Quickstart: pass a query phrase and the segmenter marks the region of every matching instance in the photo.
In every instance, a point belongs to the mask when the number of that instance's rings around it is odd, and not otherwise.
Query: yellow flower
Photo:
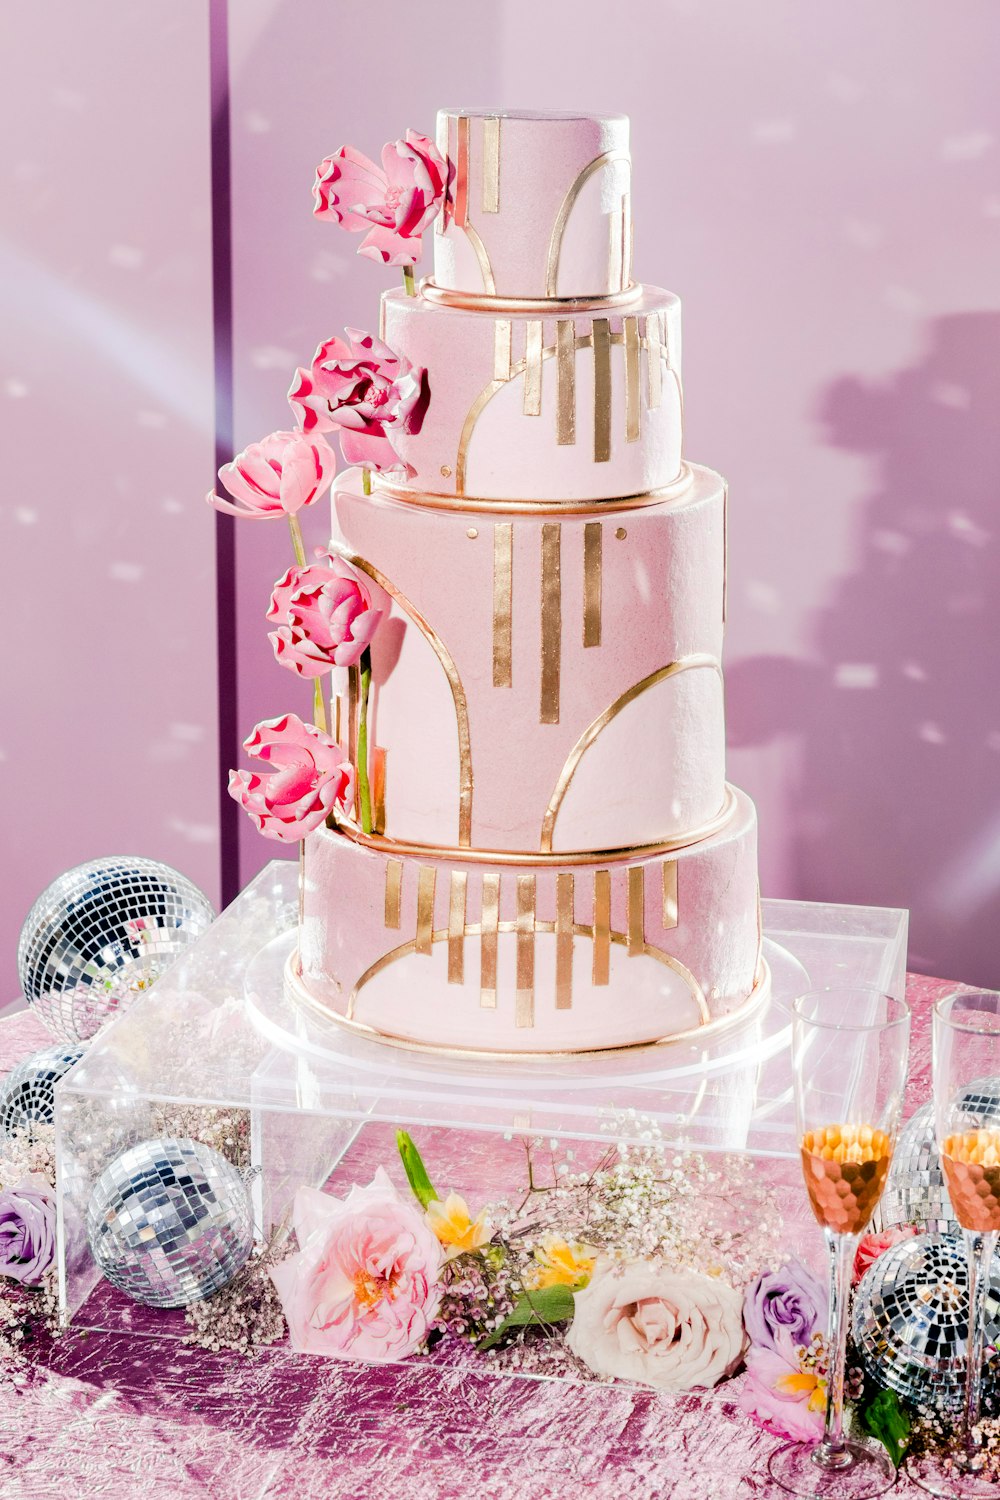
[[[532,1285],[539,1288],[560,1285],[579,1287],[586,1284],[592,1272],[597,1253],[589,1246],[576,1242],[571,1243],[556,1234],[547,1234],[533,1252],[539,1267],[533,1268]]]
[[[805,1395],[808,1391],[807,1409],[813,1412],[826,1411],[826,1382],[809,1369],[781,1376],[775,1382],[776,1389],[784,1394],[795,1396]]]
[[[464,1252],[476,1251],[489,1242],[494,1232],[484,1210],[473,1221],[466,1200],[460,1195],[452,1191],[444,1201],[434,1200],[429,1203],[426,1212],[427,1222],[439,1241],[447,1249],[446,1259],[451,1259]]]

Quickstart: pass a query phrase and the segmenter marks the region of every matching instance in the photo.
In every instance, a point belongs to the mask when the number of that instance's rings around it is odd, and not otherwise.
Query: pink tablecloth
[[[608,1500],[740,1500],[772,1493],[764,1467],[774,1440],[750,1424],[734,1405],[735,1382],[710,1396],[673,1398],[627,1388],[494,1378],[408,1366],[375,1368],[302,1358],[279,1348],[249,1360],[184,1346],[175,1340],[69,1333],[55,1345],[42,1376],[25,1390],[0,1389],[0,1497],[4,1500],[112,1496],[119,1500],[151,1496],[182,1500],[488,1500],[565,1500],[582,1495]],[[910,975],[907,993],[915,1013],[908,1110],[929,1097],[929,1007],[952,984]],[[48,1039],[31,1015],[16,1015],[0,1023],[0,1072]],[[903,1481],[893,1494],[908,1497],[919,1493]]]

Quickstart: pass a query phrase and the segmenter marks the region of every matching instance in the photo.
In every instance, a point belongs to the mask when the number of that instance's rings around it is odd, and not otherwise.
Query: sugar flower
[[[747,1374],[739,1397],[741,1409],[761,1426],[774,1435],[801,1441],[815,1440],[822,1435],[827,1399],[825,1362],[816,1355],[817,1346],[796,1348],[791,1334],[785,1329],[776,1332],[773,1345],[752,1347],[746,1356]]]
[[[346,329],[346,340],[335,337],[318,346],[309,369],[299,367],[287,396],[304,433],[319,433],[337,429],[345,462],[379,470],[392,469],[401,465],[395,444],[401,434],[419,432],[429,399],[425,369],[414,367],[375,336],[357,329]]]
[[[815,1332],[825,1330],[828,1300],[827,1293],[820,1279],[798,1260],[791,1259],[777,1270],[764,1272],[747,1288],[744,1303],[744,1320],[748,1336],[755,1347],[774,1349],[779,1335],[787,1332],[794,1346],[808,1345]]]
[[[266,618],[279,627],[268,634],[278,663],[303,676],[317,679],[334,666],[344,667],[356,665],[371,642],[389,607],[379,587],[335,553],[321,553],[317,562],[304,567],[292,567],[276,582]]]
[[[585,1285],[594,1268],[597,1252],[592,1247],[576,1242],[570,1242],[558,1234],[545,1234],[533,1252],[537,1265],[528,1272],[532,1287],[543,1288],[555,1285],[563,1285],[575,1288]]]
[[[404,1357],[423,1345],[440,1302],[441,1247],[417,1207],[403,1201],[381,1167],[368,1187],[354,1186],[344,1200],[304,1186],[297,1191],[291,1216],[300,1251],[269,1269],[289,1325],[291,1343],[298,1352],[382,1361]]]
[[[51,1184],[39,1173],[32,1173],[23,1178],[14,1186],[0,1192],[0,1276],[11,1278],[27,1286],[39,1285],[54,1261],[56,1208]]]
[[[303,723],[294,713],[259,723],[243,744],[248,753],[259,758],[270,768],[267,772],[232,771],[228,788],[230,795],[239,801],[263,835],[284,841],[298,841],[323,822],[335,806],[345,811],[354,804],[355,773],[344,750],[312,724]]]
[[[208,503],[227,514],[246,519],[268,519],[294,515],[301,509],[316,502],[328,488],[336,472],[336,456],[319,432],[307,437],[303,432],[276,431],[257,443],[252,443],[219,471],[219,479],[236,504],[222,498],[214,491],[206,496]]]
[[[575,1312],[566,1343],[597,1374],[623,1378],[667,1391],[680,1392],[699,1387],[711,1387],[737,1367],[743,1351],[742,1295],[722,1280],[691,1271],[672,1271],[655,1262],[638,1261],[620,1265],[604,1258],[598,1261],[588,1284],[575,1294]]]
[[[444,1201],[432,1200],[426,1208],[426,1221],[446,1251],[445,1259],[450,1260],[463,1253],[476,1251],[489,1242],[494,1231],[484,1209],[474,1220],[464,1198],[455,1192],[450,1192]]]
[[[878,1233],[869,1233],[862,1236],[858,1244],[852,1271],[852,1284],[857,1285],[865,1273],[880,1256],[897,1244],[916,1236],[919,1231],[915,1225],[903,1225],[894,1227]]]
[[[448,168],[437,148],[428,138],[408,130],[404,138],[384,145],[381,168],[352,146],[344,146],[323,160],[317,169],[313,190],[315,216],[336,222],[352,233],[366,232],[358,253],[387,265],[413,265],[422,255],[422,233],[436,215],[444,197]]]

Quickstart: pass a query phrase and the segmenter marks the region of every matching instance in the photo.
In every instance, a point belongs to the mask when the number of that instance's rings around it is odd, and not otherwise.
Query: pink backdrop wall
[[[727,658],[731,775],[759,802],[764,890],[771,894],[911,906],[913,966],[1000,985],[1000,716],[996,531],[1000,482],[996,397],[1000,374],[1000,99],[995,86],[1000,10],[988,0],[944,8],[934,0],[844,0],[834,9],[788,0],[631,0],[614,12],[584,3],[465,5],[445,0],[376,11],[318,0],[242,0],[231,8],[237,444],[285,423],[290,370],[344,322],[375,327],[382,274],[338,231],[311,219],[309,190],[315,161],[346,139],[372,152],[408,124],[430,130],[439,103],[627,109],[633,118],[637,274],[683,296],[688,451],[731,479],[731,603]],[[27,900],[52,874],[104,846],[161,854],[213,887],[216,804],[211,518],[199,503],[211,451],[211,347],[206,8],[187,0],[163,14],[105,0],[84,14],[62,7],[59,25],[5,11],[11,69],[4,101],[6,250],[0,405],[9,435],[1,522],[18,622],[32,619],[38,594],[27,568],[44,554],[59,621],[6,660],[1,737],[14,807],[5,875],[5,953]],[[307,708],[306,693],[273,663],[262,617],[272,580],[287,562],[280,527],[238,531],[239,718],[243,731],[284,707]],[[241,827],[242,880],[278,850]],[[75,736],[57,735],[42,665],[58,677],[58,718]]]
[[[4,789],[0,839],[0,1006],[16,993],[14,954],[19,927],[33,899],[55,875],[86,858],[109,853],[142,853],[178,866],[218,900],[216,693],[213,520],[201,498],[211,478],[213,424],[207,15],[201,0],[177,0],[165,11],[117,0],[94,0],[86,6],[4,7],[0,21],[0,141],[0,421],[4,437],[0,506],[4,622],[0,692],[0,768]]]

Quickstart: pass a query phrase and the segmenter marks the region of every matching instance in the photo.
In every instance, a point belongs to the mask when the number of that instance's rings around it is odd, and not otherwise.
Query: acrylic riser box
[[[788,1248],[818,1237],[801,1181],[791,1088],[790,1004],[808,988],[861,984],[904,995],[907,917],[905,911],[784,901],[763,902],[764,951],[772,973],[772,995],[752,1013],[706,1037],[634,1052],[513,1062],[481,1058],[429,1056],[357,1037],[286,997],[282,971],[297,938],[297,866],[274,861],[169,971],[101,1034],[56,1091],[56,1135],[59,1193],[59,1289],[62,1320],[74,1326],[184,1335],[183,1314],[141,1308],[101,1280],[88,1250],[85,1227],[88,1198],[99,1172],[128,1145],[163,1134],[239,1142],[240,1162],[250,1169],[257,1229],[264,1234],[284,1219],[298,1186],[329,1184],[338,1197],[385,1166],[403,1193],[409,1193],[396,1149],[394,1132],[402,1126],[414,1136],[437,1188],[461,1192],[472,1207],[524,1192],[527,1141],[535,1140],[542,1155],[569,1150],[579,1165],[595,1163],[615,1142],[637,1142],[652,1128],[679,1151],[748,1153],[789,1219]]]

